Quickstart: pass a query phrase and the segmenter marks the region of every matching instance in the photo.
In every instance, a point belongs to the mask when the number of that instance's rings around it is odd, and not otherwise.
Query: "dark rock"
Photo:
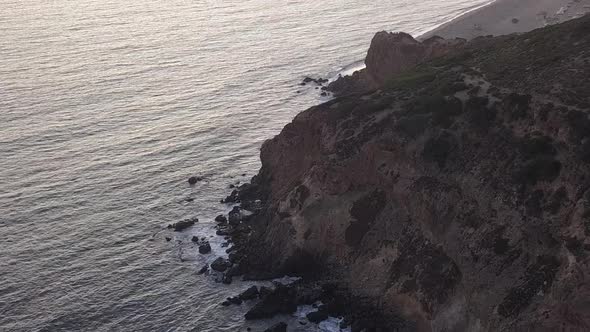
[[[232,282],[232,276],[228,275],[229,274],[224,274],[222,281],[222,283],[227,284],[231,284]]]
[[[290,314],[296,311],[297,307],[296,296],[296,292],[293,287],[281,285],[279,284],[275,290],[266,296],[244,315],[247,320],[270,318],[277,314]]]
[[[203,274],[207,272],[209,268],[209,265],[207,264],[203,266],[198,272],[199,275]]]
[[[316,312],[311,312],[306,315],[307,319],[311,322],[316,323],[316,324],[328,319],[328,313],[327,313],[323,311],[314,311]]]
[[[211,252],[211,247],[209,243],[210,242],[206,242],[202,244],[200,244],[198,249],[200,254],[207,254]]]
[[[232,264],[228,261],[225,259],[221,257],[219,257],[211,263],[211,268],[216,271],[220,272],[224,272],[229,268],[230,268]]]
[[[243,300],[251,300],[257,298],[259,294],[259,291],[257,287],[256,286],[252,286],[238,296]]]
[[[314,82],[315,82],[315,79],[309,77],[305,77],[303,80],[303,82],[307,83]]]
[[[193,185],[197,183],[198,182],[203,180],[203,177],[199,176],[198,177],[196,176],[191,176],[188,180],[189,184]]]
[[[242,255],[236,252],[232,252],[228,254],[228,259],[231,263],[235,263],[239,261],[242,256]]]
[[[227,222],[227,218],[223,215],[218,215],[215,219],[215,221],[219,223],[223,223]]]
[[[323,93],[322,91],[320,95],[323,96],[327,96],[327,94],[324,90]]]
[[[194,225],[198,220],[197,218],[193,218],[191,219],[187,219],[176,223],[169,226],[169,228],[173,228],[175,232],[176,231],[181,231]]]
[[[229,306],[231,305],[231,301],[230,303],[227,299],[226,301],[224,301],[220,304],[223,306]]]
[[[263,298],[267,296],[271,293],[272,293],[272,289],[269,288],[265,286],[261,286],[259,289],[259,298],[263,299]]]
[[[165,238],[167,242],[171,241],[171,238],[169,237],[167,237]]]
[[[238,198],[239,193],[238,190],[234,190],[223,200],[221,201],[224,203],[236,203],[239,201]]]
[[[238,297],[228,297],[227,299],[227,303],[228,302],[231,304],[239,305],[243,303],[242,299],[241,299]]]
[[[190,197],[187,197],[185,200],[185,201],[190,202],[194,201],[194,198]]]
[[[283,322],[280,322],[270,327],[263,332],[286,332],[287,330],[287,324]]]
[[[242,274],[243,274],[243,270],[241,266],[239,264],[235,264],[227,270],[226,275],[230,276],[231,277],[238,276]]]
[[[225,229],[220,229],[216,231],[216,235],[221,236],[225,236],[229,235],[229,231]]]
[[[200,240],[197,236],[193,236],[191,239],[192,242],[196,243],[200,242]]]
[[[232,210],[229,214],[229,224],[233,226],[235,226],[239,224],[242,218],[242,215],[238,207],[237,211],[236,209]]]

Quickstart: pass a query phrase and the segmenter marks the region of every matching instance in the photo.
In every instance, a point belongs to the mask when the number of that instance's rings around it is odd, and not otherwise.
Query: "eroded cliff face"
[[[341,77],[329,85],[328,89],[338,96],[354,93],[368,92],[381,86],[398,74],[413,68],[419,64],[444,55],[463,46],[467,41],[463,39],[445,39],[435,36],[421,42],[417,41],[411,35],[401,32],[393,33],[382,31],[373,36],[365,61],[366,68],[356,72],[351,77]]]
[[[247,259],[252,271],[316,273],[322,278],[337,281],[378,308],[387,317],[403,317],[404,323],[392,319],[385,329],[406,328],[426,331],[590,329],[590,259],[590,107],[590,17],[585,18],[518,36],[476,39],[444,57],[419,65],[411,71],[399,71],[394,79],[376,91],[364,95],[339,98],[302,112],[276,137],[266,142],[261,150],[262,168],[257,179],[263,200],[263,211],[255,217]],[[370,56],[389,58],[391,53],[385,49]]]

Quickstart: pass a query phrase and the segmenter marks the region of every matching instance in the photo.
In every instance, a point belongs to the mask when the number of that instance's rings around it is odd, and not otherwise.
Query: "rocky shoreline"
[[[292,312],[298,304],[323,303],[308,319],[315,322],[328,315],[341,316],[352,331],[373,330],[474,330],[581,329],[590,326],[590,312],[585,302],[590,292],[590,285],[585,275],[589,273],[590,230],[588,221],[587,148],[590,133],[588,79],[590,72],[590,17],[583,18],[521,35],[477,38],[469,42],[438,39],[421,43],[404,34],[382,34],[372,46],[374,66],[366,66],[371,79],[376,83],[371,89],[347,94],[301,113],[276,137],[264,143],[261,153],[262,168],[250,183],[239,187],[223,201],[240,203],[227,217],[219,216],[218,233],[232,241],[229,260],[221,263],[228,278],[241,275],[248,280],[271,279],[283,275],[302,276],[304,280],[267,292],[246,316],[251,319]]]

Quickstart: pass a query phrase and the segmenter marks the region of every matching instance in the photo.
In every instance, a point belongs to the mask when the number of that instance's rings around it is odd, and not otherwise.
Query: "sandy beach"
[[[424,39],[436,35],[447,38],[459,37],[469,39],[485,35],[500,35],[530,31],[544,26],[561,22],[582,16],[590,11],[590,0],[498,0],[486,6],[465,14],[423,35],[419,39]]]

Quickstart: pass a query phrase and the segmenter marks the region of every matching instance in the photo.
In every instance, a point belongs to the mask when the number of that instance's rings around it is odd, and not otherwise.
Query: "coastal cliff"
[[[241,244],[246,275],[299,274],[334,283],[379,312],[383,319],[375,320],[375,326],[385,330],[455,331],[496,330],[587,330],[590,326],[590,176],[590,16],[520,35],[477,38],[469,42],[434,39],[419,44],[407,34],[377,34],[367,57],[387,66],[366,68],[371,86],[301,112],[279,135],[264,143],[261,152],[262,169],[242,194],[242,204],[262,200],[256,214],[247,222],[253,231]],[[391,39],[402,40],[403,48],[387,48]],[[399,49],[411,50],[409,58]]]

